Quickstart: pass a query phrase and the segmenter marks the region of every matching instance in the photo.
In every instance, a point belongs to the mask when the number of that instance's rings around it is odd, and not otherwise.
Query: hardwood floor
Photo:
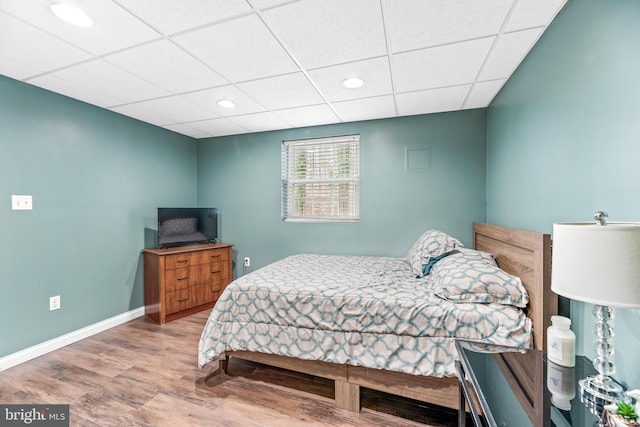
[[[455,412],[402,398],[367,390],[362,391],[362,412],[354,413],[336,408],[333,401],[333,385],[332,381],[231,358],[228,374],[219,372],[212,375],[213,367],[198,368],[196,351],[200,333],[208,315],[206,311],[161,326],[144,317],[126,323],[0,373],[0,404],[70,404],[70,421],[73,426],[304,426],[455,426],[457,420]]]

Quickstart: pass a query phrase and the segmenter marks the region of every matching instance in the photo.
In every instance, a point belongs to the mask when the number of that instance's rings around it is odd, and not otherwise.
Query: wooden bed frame
[[[226,352],[226,359],[220,360],[220,367],[226,372],[229,357],[235,357],[333,380],[335,381],[335,399],[337,407],[357,412],[360,410],[360,386],[446,407],[457,409],[459,404],[458,397],[458,380],[454,377],[437,378],[328,362],[305,360],[284,356],[244,351]],[[533,321],[534,346],[539,349],[546,349],[545,336],[546,329],[550,324],[550,316],[557,313],[557,296],[550,291],[551,265],[551,235],[479,223],[473,223],[473,244],[475,249],[492,253],[502,269],[521,278],[530,298],[526,313]]]

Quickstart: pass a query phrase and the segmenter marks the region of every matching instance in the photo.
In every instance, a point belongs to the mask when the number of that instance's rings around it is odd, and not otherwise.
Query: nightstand
[[[474,425],[479,426],[511,426],[518,427],[531,426],[582,427],[598,425],[598,417],[581,402],[578,391],[578,380],[596,372],[591,363],[585,356],[577,356],[575,368],[564,368],[547,361],[545,352],[538,350],[527,350],[456,340],[456,346],[459,357],[456,367],[459,380],[466,377],[467,381],[460,380],[460,414],[458,420],[460,426],[464,426],[466,420],[464,411],[465,403],[470,410]],[[595,413],[602,408],[594,408]]]

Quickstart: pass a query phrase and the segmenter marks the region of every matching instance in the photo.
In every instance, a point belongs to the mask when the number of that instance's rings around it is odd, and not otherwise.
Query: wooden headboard
[[[500,268],[513,275],[520,277],[529,295],[529,303],[527,307],[527,316],[533,320],[533,334],[535,349],[546,350],[546,330],[550,323],[551,316],[557,313],[558,305],[558,297],[551,290],[551,238],[550,234],[545,234],[480,223],[473,223],[473,244],[475,249],[491,253],[496,259]]]

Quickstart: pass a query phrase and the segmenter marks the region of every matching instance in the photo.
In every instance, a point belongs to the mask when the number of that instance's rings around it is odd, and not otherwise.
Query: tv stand
[[[145,314],[155,321],[161,324],[207,309],[212,308],[224,289],[232,281],[232,245],[223,243],[177,246],[159,249],[147,249],[143,250],[144,260]]]

